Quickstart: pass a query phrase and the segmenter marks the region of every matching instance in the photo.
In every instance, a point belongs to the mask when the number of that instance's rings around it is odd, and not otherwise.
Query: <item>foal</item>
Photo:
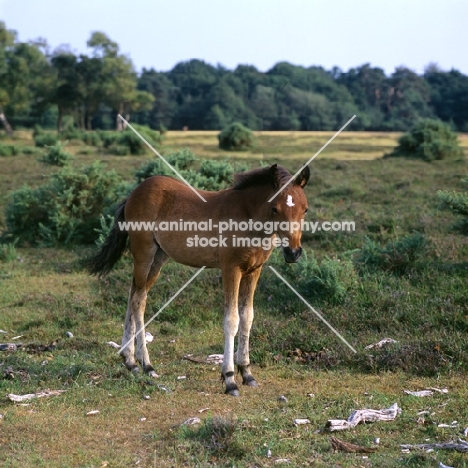
[[[129,371],[139,371],[137,359],[144,371],[153,377],[159,377],[151,364],[145,341],[144,315],[148,291],[158,278],[163,265],[170,259],[182,264],[197,267],[219,268],[222,272],[224,295],[224,357],[222,372],[227,394],[238,397],[239,391],[234,378],[234,359],[242,376],[242,384],[256,387],[257,383],[250,370],[249,338],[253,317],[253,297],[262,267],[275,246],[282,246],[284,259],[289,263],[297,262],[301,254],[301,230],[297,228],[307,211],[307,202],[303,189],[309,180],[310,172],[308,166],[270,202],[267,201],[293,177],[285,168],[275,165],[238,174],[231,188],[217,192],[198,191],[207,202],[203,202],[185,183],[166,176],[154,176],[143,181],[117,209],[114,226],[99,252],[90,260],[89,269],[92,274],[104,275],[108,273],[126,249],[128,236],[134,265],[123,336],[121,354]],[[140,222],[153,223],[154,228],[143,230],[121,229],[123,222]],[[162,226],[181,226],[185,224],[194,230],[162,229]],[[238,348],[234,354],[234,340],[238,331]],[[259,230],[259,226],[267,227]]]

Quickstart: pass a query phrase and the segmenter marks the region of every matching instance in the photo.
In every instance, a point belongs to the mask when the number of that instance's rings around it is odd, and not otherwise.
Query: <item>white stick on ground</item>
[[[439,393],[446,394],[449,392],[447,388],[443,388],[441,389],[432,387],[424,390],[418,391],[414,391],[404,390],[404,393],[410,395],[418,397],[422,397],[431,396],[435,393]]]
[[[461,440],[463,439],[458,439],[458,442],[436,443],[423,444],[409,445],[399,445],[403,449],[421,449],[425,450],[432,449],[453,450],[464,453],[468,453],[468,442]]]
[[[336,431],[349,429],[353,428],[362,422],[392,421],[396,418],[397,414],[401,412],[401,409],[399,408],[397,402],[387,409],[379,410],[368,409],[356,410],[351,414],[347,420],[328,420],[325,427],[331,431]]]
[[[66,391],[67,390],[44,390],[44,391],[36,393],[31,394],[19,395],[11,394],[7,394],[7,398],[14,402],[19,402],[28,401],[33,399],[46,397],[55,396],[60,394]]]
[[[365,347],[366,350],[376,348],[382,348],[384,345],[389,344],[397,343],[397,341],[391,338],[385,338],[380,341],[376,343],[371,344]]]

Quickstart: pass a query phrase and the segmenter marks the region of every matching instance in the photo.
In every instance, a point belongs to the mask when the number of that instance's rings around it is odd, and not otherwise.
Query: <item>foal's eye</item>
[[[278,210],[276,206],[273,206],[272,209],[272,213],[274,214],[278,214]]]
[[[306,208],[304,212],[305,213],[309,212],[308,211],[308,208]]]

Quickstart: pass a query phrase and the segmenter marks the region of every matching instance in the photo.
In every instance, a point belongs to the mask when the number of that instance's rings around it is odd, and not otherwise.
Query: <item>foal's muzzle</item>
[[[284,260],[288,263],[294,263],[298,261],[302,253],[302,249],[301,247],[295,248],[294,249],[290,247],[285,247],[283,248],[283,252]]]

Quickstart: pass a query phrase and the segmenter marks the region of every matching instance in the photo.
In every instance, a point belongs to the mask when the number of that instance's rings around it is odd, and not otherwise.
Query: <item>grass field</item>
[[[403,272],[353,270],[352,278],[342,278],[348,289],[344,299],[336,302],[326,295],[310,293],[307,298],[358,351],[354,354],[265,268],[257,291],[252,343],[253,371],[260,385],[259,389],[241,388],[241,398],[224,397],[219,366],[196,363],[183,359],[188,354],[201,358],[223,351],[221,278],[218,271],[203,271],[203,277],[188,287],[147,329],[156,337],[148,347],[160,379],[154,380],[127,373],[115,351],[104,343],[121,339],[132,262],[128,254],[108,277],[100,281],[84,272],[81,262],[95,251],[93,244],[54,248],[17,246],[14,260],[0,263],[0,331],[0,344],[16,338],[25,345],[18,352],[0,352],[0,467],[206,467],[334,466],[347,467],[405,467],[468,466],[468,455],[451,451],[403,453],[398,445],[456,440],[468,425],[468,304],[468,239],[453,228],[454,215],[439,208],[437,190],[463,190],[462,180],[468,173],[467,160],[428,162],[380,158],[395,146],[398,134],[344,132],[311,165],[312,176],[307,191],[310,220],[355,220],[356,232],[303,234],[308,259],[315,257],[319,263],[329,258],[349,263],[368,238],[382,245],[419,231],[428,242],[423,254]],[[222,153],[217,147],[216,132],[168,132],[160,151],[189,147],[201,158],[241,160],[251,164],[279,162],[294,172],[333,135],[328,132],[314,133],[262,132],[252,153]],[[354,408],[387,408],[397,402],[403,412],[393,421],[362,425],[333,435],[344,441],[375,448],[375,454],[336,453],[330,446],[330,434],[323,430],[327,419],[346,419]],[[10,192],[25,183],[36,186],[53,170],[36,161],[37,155],[0,156],[0,207],[2,214]],[[75,167],[99,158],[127,180],[150,156],[115,156],[69,141]],[[146,317],[152,316],[192,275],[194,270],[170,262],[150,294]],[[12,403],[3,396],[47,390],[67,390],[60,395],[32,401],[26,406]],[[404,390],[419,390],[432,387],[447,388],[449,392],[421,398],[404,394]],[[294,285],[302,281],[304,260],[284,270]],[[21,146],[33,146],[31,133],[19,131],[12,142],[3,137],[0,141]],[[381,350],[365,350],[365,346],[389,336],[399,342]],[[184,427],[182,423],[193,416],[201,419],[198,425]],[[460,142],[468,156],[468,135],[461,135]],[[294,426],[295,418],[309,418],[309,425]],[[281,268],[277,255],[269,263]],[[86,416],[92,409],[100,413]]]

